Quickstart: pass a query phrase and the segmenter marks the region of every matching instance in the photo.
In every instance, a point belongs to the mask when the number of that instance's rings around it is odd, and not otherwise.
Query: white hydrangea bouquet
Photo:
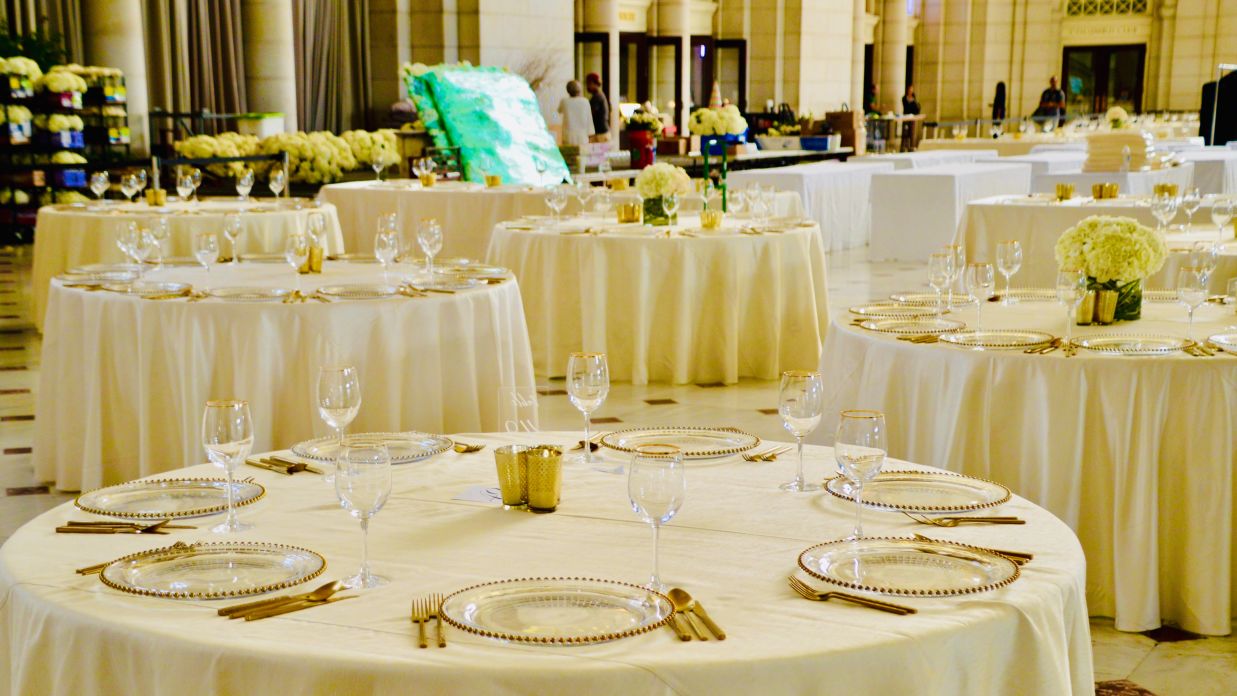
[[[640,171],[635,180],[636,189],[643,199],[644,222],[654,225],[669,225],[677,221],[677,212],[673,215],[668,213],[665,206],[666,198],[671,195],[683,196],[692,193],[693,187],[691,178],[683,168],[665,163],[656,163]]]
[[[1142,281],[1160,270],[1167,258],[1168,252],[1164,239],[1155,231],[1128,217],[1104,216],[1089,216],[1064,232],[1056,243],[1054,251],[1059,268],[1082,270],[1088,277],[1090,290],[1097,292],[1112,292],[1117,294],[1114,320],[1131,320],[1140,318],[1142,294]]]
[[[1105,119],[1111,129],[1123,129],[1130,120],[1129,114],[1123,107],[1115,106],[1108,109],[1105,116]]]
[[[733,105],[728,105],[717,109],[711,108],[704,108],[693,111],[689,118],[689,130],[692,134],[701,135],[740,135],[745,134],[748,128],[748,124],[737,107]]]
[[[88,87],[86,81],[80,76],[66,69],[66,66],[55,66],[38,81],[38,89],[56,93],[76,92],[83,93],[87,91]]]
[[[340,137],[349,145],[358,164],[365,166],[372,166],[377,160],[384,166],[392,166],[399,163],[399,159],[397,137],[393,129],[381,129],[377,131],[352,130],[342,133]]]

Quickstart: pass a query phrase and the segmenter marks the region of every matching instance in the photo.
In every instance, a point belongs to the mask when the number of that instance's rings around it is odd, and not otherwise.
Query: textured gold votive
[[[626,223],[637,223],[641,221],[642,217],[643,207],[640,202],[624,202],[616,205],[617,222],[621,224]]]
[[[714,230],[720,227],[724,218],[724,212],[720,210],[703,210],[701,213],[701,225],[703,229]]]
[[[562,448],[550,445],[538,445],[530,448],[526,454],[528,471],[527,475],[528,507],[532,512],[545,513],[555,511],[560,500],[562,471]]]
[[[1059,201],[1063,201],[1073,199],[1075,192],[1075,185],[1071,183],[1057,183],[1055,186],[1056,199]]]
[[[145,198],[148,205],[155,206],[162,206],[167,204],[167,190],[153,188],[145,190]]]
[[[1096,295],[1095,291],[1088,291],[1081,302],[1076,309],[1075,322],[1077,325],[1086,326],[1094,323],[1094,318],[1096,302]]]
[[[1104,183],[1104,198],[1109,199],[1115,199],[1119,197],[1120,193],[1119,183]]]
[[[429,172],[418,175],[419,180],[422,186],[426,188],[432,187],[436,182],[437,177],[435,172]]]
[[[1092,193],[1092,197],[1097,200],[1103,199],[1105,191],[1105,185],[1102,183],[1096,183],[1091,186]]]
[[[527,457],[528,447],[521,445],[506,445],[494,449],[498,477],[503,505],[509,507],[522,507],[527,503],[528,499]]]
[[[501,187],[503,181],[502,175],[497,174],[486,174],[484,177],[486,187],[491,188]]]

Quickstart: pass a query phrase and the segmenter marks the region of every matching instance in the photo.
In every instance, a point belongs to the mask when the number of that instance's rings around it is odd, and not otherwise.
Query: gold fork
[[[969,523],[976,524],[1025,524],[1025,520],[1012,516],[950,516],[932,517],[925,515],[902,511],[905,515],[920,524],[950,528]]]
[[[475,452],[479,451],[485,448],[486,444],[474,444],[455,441],[453,448],[455,452],[463,454]]]
[[[438,648],[446,648],[446,641],[444,632],[441,611],[441,607],[445,597],[441,594],[435,593],[430,595],[428,600],[430,613],[429,617],[435,619],[436,623],[436,637]]]
[[[775,461],[777,457],[793,448],[787,446],[771,448],[762,452],[752,453],[745,453],[741,456],[747,461],[752,462],[768,462]]]
[[[425,623],[430,617],[430,612],[428,600],[421,598],[414,598],[411,607],[411,620],[418,625],[419,640],[418,644],[420,648],[427,648],[428,644],[426,636]]]
[[[835,599],[878,610],[899,615],[916,614],[917,610],[913,608],[857,595],[835,591],[823,592],[813,588],[792,575],[787,577],[790,587],[798,594],[806,599],[817,601],[827,601],[831,599]]]

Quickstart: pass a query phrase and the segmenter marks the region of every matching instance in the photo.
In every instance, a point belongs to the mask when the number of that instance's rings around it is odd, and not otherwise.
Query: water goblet
[[[140,234],[138,224],[134,221],[130,221],[121,224],[123,225],[115,240],[116,247],[120,250],[127,260],[133,260],[135,257],[135,249],[139,240]]]
[[[671,193],[663,197],[663,209],[668,219],[674,221],[680,205],[680,199],[677,193]]]
[[[255,183],[255,174],[253,168],[246,168],[237,176],[235,185],[238,195],[242,201],[248,201],[250,193]]]
[[[375,237],[374,249],[375,255],[383,267],[384,284],[388,282],[388,275],[389,267],[399,253],[399,238],[386,227],[385,221],[380,219],[379,224],[379,230]]]
[[[339,446],[342,451],[345,429],[355,418],[361,405],[361,395],[358,372],[354,366],[321,366],[316,385],[316,401],[320,418],[335,432]]]
[[[1065,346],[1069,346],[1071,342],[1072,327],[1077,309],[1086,295],[1088,288],[1088,279],[1083,271],[1069,269],[1062,269],[1057,272],[1055,287],[1057,299],[1066,307],[1066,322],[1063,342]]]
[[[1207,296],[1207,286],[1199,269],[1193,266],[1185,266],[1179,269],[1176,280],[1176,290],[1178,301],[1187,308],[1188,324],[1187,339],[1194,341],[1193,318],[1195,309],[1205,301]]]
[[[1232,199],[1228,198],[1216,198],[1213,203],[1211,210],[1211,218],[1213,222],[1217,227],[1217,239],[1223,239],[1224,228],[1231,222],[1234,216],[1234,203]]]
[[[133,203],[133,197],[139,190],[137,177],[133,174],[127,174],[122,177],[121,186],[121,191],[129,203]]]
[[[309,243],[305,235],[299,232],[290,233],[285,241],[284,254],[285,260],[292,268],[294,273],[296,292],[300,294],[300,268],[307,262],[309,255]]]
[[[947,302],[947,306],[953,308],[953,290],[959,280],[963,278],[967,263],[965,245],[959,244],[946,246],[946,250],[953,256],[953,263],[951,270],[950,284],[948,289]]]
[[[159,216],[155,221],[154,225],[151,229],[151,234],[156,242],[157,264],[158,269],[162,270],[164,257],[163,250],[164,243],[170,236],[169,219],[165,216]]]
[[[176,180],[176,190],[179,197],[182,201],[189,201],[194,191],[191,177],[187,174],[178,174]]]
[[[592,195],[592,201],[591,208],[595,214],[602,218],[608,218],[612,210],[612,195],[610,189],[605,187],[597,187]]]
[[[1153,215],[1159,223],[1157,230],[1162,234],[1166,234],[1168,228],[1168,224],[1176,215],[1178,204],[1178,197],[1166,192],[1161,192],[1153,197],[1151,207]]]
[[[209,274],[212,265],[218,261],[220,251],[217,235],[213,232],[200,231],[194,234],[193,243],[194,256]]]
[[[992,295],[995,288],[995,282],[992,263],[971,262],[967,266],[965,283],[970,296],[974,297],[977,303],[976,330],[982,330],[982,310],[984,305]]]
[[[96,196],[99,201],[103,201],[105,194],[110,187],[110,181],[108,171],[97,171],[92,173],[89,182],[89,188]]]
[[[1208,286],[1211,275],[1218,264],[1218,259],[1220,255],[1220,244],[1216,242],[1199,241],[1192,246],[1189,256],[1189,265],[1197,268],[1202,279],[1204,286]]]
[[[817,428],[822,417],[824,394],[820,372],[802,371],[786,371],[782,373],[779,392],[778,412],[784,427],[796,439],[798,466],[795,479],[780,486],[781,490],[795,492],[819,491],[820,485],[805,480],[804,473],[803,438]]]
[[[1192,217],[1200,207],[1202,202],[1202,198],[1198,187],[1189,187],[1180,199],[1180,208],[1187,214],[1186,233],[1192,231]]]
[[[883,465],[887,453],[886,430],[884,414],[878,411],[864,410],[846,410],[841,412],[834,443],[835,458],[842,472],[851,481],[851,490],[855,503],[855,516],[853,538],[857,540],[863,537],[862,520],[862,487],[877,475]]]
[[[576,352],[569,356],[566,379],[569,398],[572,404],[584,415],[584,438],[585,446],[582,452],[574,461],[581,464],[600,464],[603,458],[591,452],[591,414],[600,407],[607,397],[610,386],[607,357],[605,353]],[[622,464],[608,470],[600,469],[609,473],[622,473]]]
[[[223,232],[224,236],[229,242],[231,253],[232,254],[230,264],[234,266],[238,264],[239,260],[239,252],[237,246],[238,241],[242,231],[242,220],[240,215],[235,213],[230,213],[224,215],[223,228]]]
[[[567,202],[567,193],[565,188],[559,184],[554,184],[546,187],[544,194],[545,202],[552,212],[554,226],[556,229],[560,221],[560,214]]]
[[[434,282],[434,277],[433,259],[441,250],[443,242],[443,234],[439,222],[433,218],[425,218],[420,221],[417,230],[417,241],[426,258],[426,269],[427,283],[432,286]]]
[[[1005,306],[1015,304],[1016,300],[1010,296],[1011,278],[1020,268],[1022,261],[1022,250],[1019,240],[1006,240],[998,243],[996,260],[998,269],[1006,281],[1006,285],[1001,304]]]
[[[276,198],[280,197],[285,188],[286,182],[286,173],[282,167],[275,167],[271,172],[268,181],[268,187]]]
[[[572,192],[579,202],[581,211],[587,211],[589,208],[589,204],[594,195],[594,187],[588,181],[575,181]]]
[[[233,533],[251,529],[252,525],[239,522],[236,517],[235,494],[233,479],[235,470],[251,451],[254,441],[253,427],[248,402],[239,400],[213,400],[206,403],[202,426],[202,441],[210,462],[226,471],[227,516],[224,522],[212,528],[214,533]]]
[[[136,175],[139,194],[143,192],[148,184],[148,176],[147,172],[144,168],[137,170]]]
[[[389,497],[392,485],[391,460],[386,444],[380,440],[363,436],[352,436],[341,443],[334,480],[335,489],[342,507],[359,520],[362,532],[362,546],[361,565],[357,574],[342,581],[346,587],[367,589],[387,584],[390,580],[372,573],[369,565],[368,548],[368,523],[382,508]]]
[[[952,253],[937,252],[930,254],[928,264],[929,284],[937,294],[937,313],[941,315],[944,311],[943,298],[943,291],[949,286],[953,271],[954,257]]]
[[[670,521],[681,507],[685,496],[685,474],[681,450],[677,447],[661,444],[639,445],[633,454],[628,475],[628,495],[633,510],[640,518],[651,526],[653,531],[653,557],[652,572],[647,587],[656,591],[662,591],[666,588],[659,577],[659,535],[660,527]]]
[[[197,190],[201,186],[203,179],[203,175],[200,169],[194,168],[189,173],[189,179],[193,189],[192,195],[194,204],[198,202]]]

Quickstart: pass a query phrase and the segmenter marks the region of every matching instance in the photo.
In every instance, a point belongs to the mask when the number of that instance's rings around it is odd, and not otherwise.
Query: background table
[[[1060,351],[1042,356],[1013,351],[968,351],[944,345],[917,345],[849,326],[845,319],[831,326],[821,367],[828,398],[816,441],[830,441],[839,408],[871,408],[886,412],[890,455],[998,481],[1058,515],[1079,534],[1087,559],[1088,604],[1093,615],[1114,616],[1118,630],[1141,631],[1160,626],[1161,617],[1191,631],[1212,635],[1228,635],[1237,598],[1237,535],[1233,524],[1237,453],[1237,357],[1223,354],[1203,359],[1180,353],[1170,357],[1109,356],[1082,350],[1069,359]],[[1008,309],[990,304],[984,308],[985,327],[1040,329],[1061,336],[1065,310],[1055,303],[1027,302]],[[1075,335],[1104,333],[1185,335],[1185,310],[1178,304],[1143,303],[1143,320],[1104,327],[1075,327]],[[1205,337],[1237,322],[1233,307],[1207,304],[1196,311],[1196,334]],[[969,324],[974,324],[974,309],[956,313]]]
[[[1034,133],[1015,138],[1010,135],[1004,135],[999,138],[969,138],[961,139],[947,138],[925,139],[920,141],[918,149],[922,151],[943,149],[950,150],[954,149],[995,150],[1002,156],[1027,154],[1038,145],[1063,144],[1074,142],[1086,142],[1081,139],[1067,138],[1058,136]]]
[[[957,234],[969,201],[1001,194],[1023,194],[1029,191],[1032,168],[1025,164],[1000,165],[972,163],[945,165],[922,170],[918,169],[873,175],[871,202],[872,212],[872,239],[869,257],[873,260],[891,259],[913,261],[926,261],[929,254],[952,241]]]
[[[137,299],[104,291],[89,292],[53,285],[44,340],[33,458],[37,477],[66,490],[88,489],[176,468],[201,460],[200,429],[203,405],[210,398],[249,399],[255,426],[255,448],[268,449],[329,433],[319,418],[314,400],[318,367],[325,364],[353,364],[359,368],[363,401],[353,431],[448,430],[498,428],[500,388],[534,385],[528,340],[518,286],[510,281],[459,293],[416,298],[296,304]],[[285,265],[243,264],[237,269],[177,269],[147,275],[150,279],[191,281],[196,288],[245,285],[292,287],[292,271]],[[377,264],[328,263],[322,275],[300,277],[305,291],[329,284],[382,281]]]
[[[982,158],[996,158],[999,152],[995,149],[986,150],[978,149],[933,149],[910,152],[904,152],[870,155],[849,161],[855,163],[878,162],[892,162],[896,170],[921,168],[937,166],[944,164],[965,163],[974,162]]]
[[[793,460],[751,465],[735,457],[687,466],[687,495],[680,514],[660,532],[663,580],[690,591],[728,633],[725,641],[681,643],[667,627],[624,640],[587,646],[543,647],[499,643],[447,627],[448,648],[420,650],[408,614],[411,598],[432,592],[449,593],[480,582],[519,577],[586,576],[638,583],[646,581],[651,553],[650,531],[631,513],[624,477],[567,466],[559,512],[540,516],[455,498],[468,488],[496,486],[493,447],[509,443],[571,443],[579,432],[461,436],[489,446],[474,455],[444,454],[426,462],[394,467],[392,496],[369,528],[374,571],[391,578],[390,585],[358,593],[360,598],[257,622],[229,621],[215,615],[216,607],[237,602],[163,600],[122,594],[72,569],[141,549],[183,540],[218,539],[204,530],[218,518],[195,520],[199,528],[164,537],[56,535],[56,524],[86,517],[64,504],[17,530],[0,551],[0,656],[0,681],[14,693],[74,694],[342,693],[407,694],[411,685],[430,693],[647,694],[856,694],[933,693],[986,696],[1031,688],[1051,694],[1090,694],[1094,689],[1081,548],[1068,528],[1045,511],[1016,496],[999,510],[1028,520],[1026,525],[935,530],[936,537],[1034,552],[1015,583],[993,592],[950,598],[892,598],[919,610],[913,616],[895,616],[838,602],[805,602],[785,582],[803,548],[848,534],[854,513],[849,505],[826,494],[783,494],[776,486],[793,475]],[[302,545],[326,556],[327,573],[305,589],[351,573],[359,564],[360,530],[317,475],[282,475],[244,466],[269,491],[265,499],[239,512],[256,527],[238,538]],[[868,512],[864,524],[871,534],[907,536],[925,530],[898,513]],[[807,447],[813,479],[834,465],[829,448]],[[218,474],[202,465],[179,473],[194,476]],[[891,460],[888,468],[920,468]],[[602,451],[612,463],[626,460]]]
[[[974,161],[985,163],[1011,164],[1018,163],[1030,164],[1032,168],[1032,176],[1046,174],[1069,173],[1080,172],[1083,164],[1086,159],[1086,152],[1073,150],[1059,150],[1001,157],[992,156],[979,158]]]
[[[754,182],[781,190],[797,192],[803,201],[807,215],[819,225],[825,250],[830,251],[863,246],[868,243],[870,231],[869,191],[873,174],[894,171],[894,164],[886,162],[822,162],[777,168],[732,172],[727,180],[734,192]]]
[[[520,281],[538,376],[563,376],[570,352],[583,350],[607,352],[611,378],[641,384],[656,380],[677,383],[735,383],[741,376],[775,380],[785,369],[809,369],[817,363],[827,319],[826,264],[817,226],[797,226],[778,234],[748,235],[737,232],[739,223],[729,218],[723,231],[700,232],[698,219],[680,214],[680,229],[695,229],[696,237],[665,237],[664,230],[631,225],[602,235],[563,234],[547,229],[515,229],[509,225],[496,226],[487,260],[512,269]],[[559,230],[580,232],[587,226],[613,227],[592,217],[571,219]]]
[[[175,202],[156,208],[140,203],[109,202],[104,209],[91,205],[58,205],[42,207],[38,212],[32,274],[34,317],[37,329],[42,330],[49,284],[52,277],[78,266],[96,263],[124,263],[126,259],[114,242],[131,221],[142,227],[152,227],[159,217],[167,217],[170,235],[163,252],[170,257],[192,257],[192,239],[195,232],[205,230],[218,232],[221,256],[230,256],[232,251],[222,233],[224,214],[241,213],[242,235],[238,240],[244,253],[282,253],[288,232],[305,230],[309,213],[319,211],[325,218],[329,253],[338,253],[345,250],[335,206],[298,201],[299,209],[275,204],[268,200],[255,200],[247,204],[238,200],[204,199],[198,204]]]
[[[1230,195],[1237,194],[1237,151],[1222,147],[1208,147],[1203,149],[1182,151],[1178,154],[1182,159],[1193,164],[1194,168],[1193,183],[1203,193],[1225,194]]]
[[[1126,172],[1061,172],[1033,175],[1030,191],[1042,193],[1054,193],[1056,184],[1061,183],[1070,183],[1075,185],[1076,195],[1083,196],[1090,195],[1092,185],[1099,183],[1117,183],[1121,194],[1142,195],[1151,195],[1154,191],[1154,186],[1161,183],[1176,184],[1180,192],[1184,192],[1191,184],[1194,174],[1194,165],[1188,162],[1180,166],[1157,170]]]

